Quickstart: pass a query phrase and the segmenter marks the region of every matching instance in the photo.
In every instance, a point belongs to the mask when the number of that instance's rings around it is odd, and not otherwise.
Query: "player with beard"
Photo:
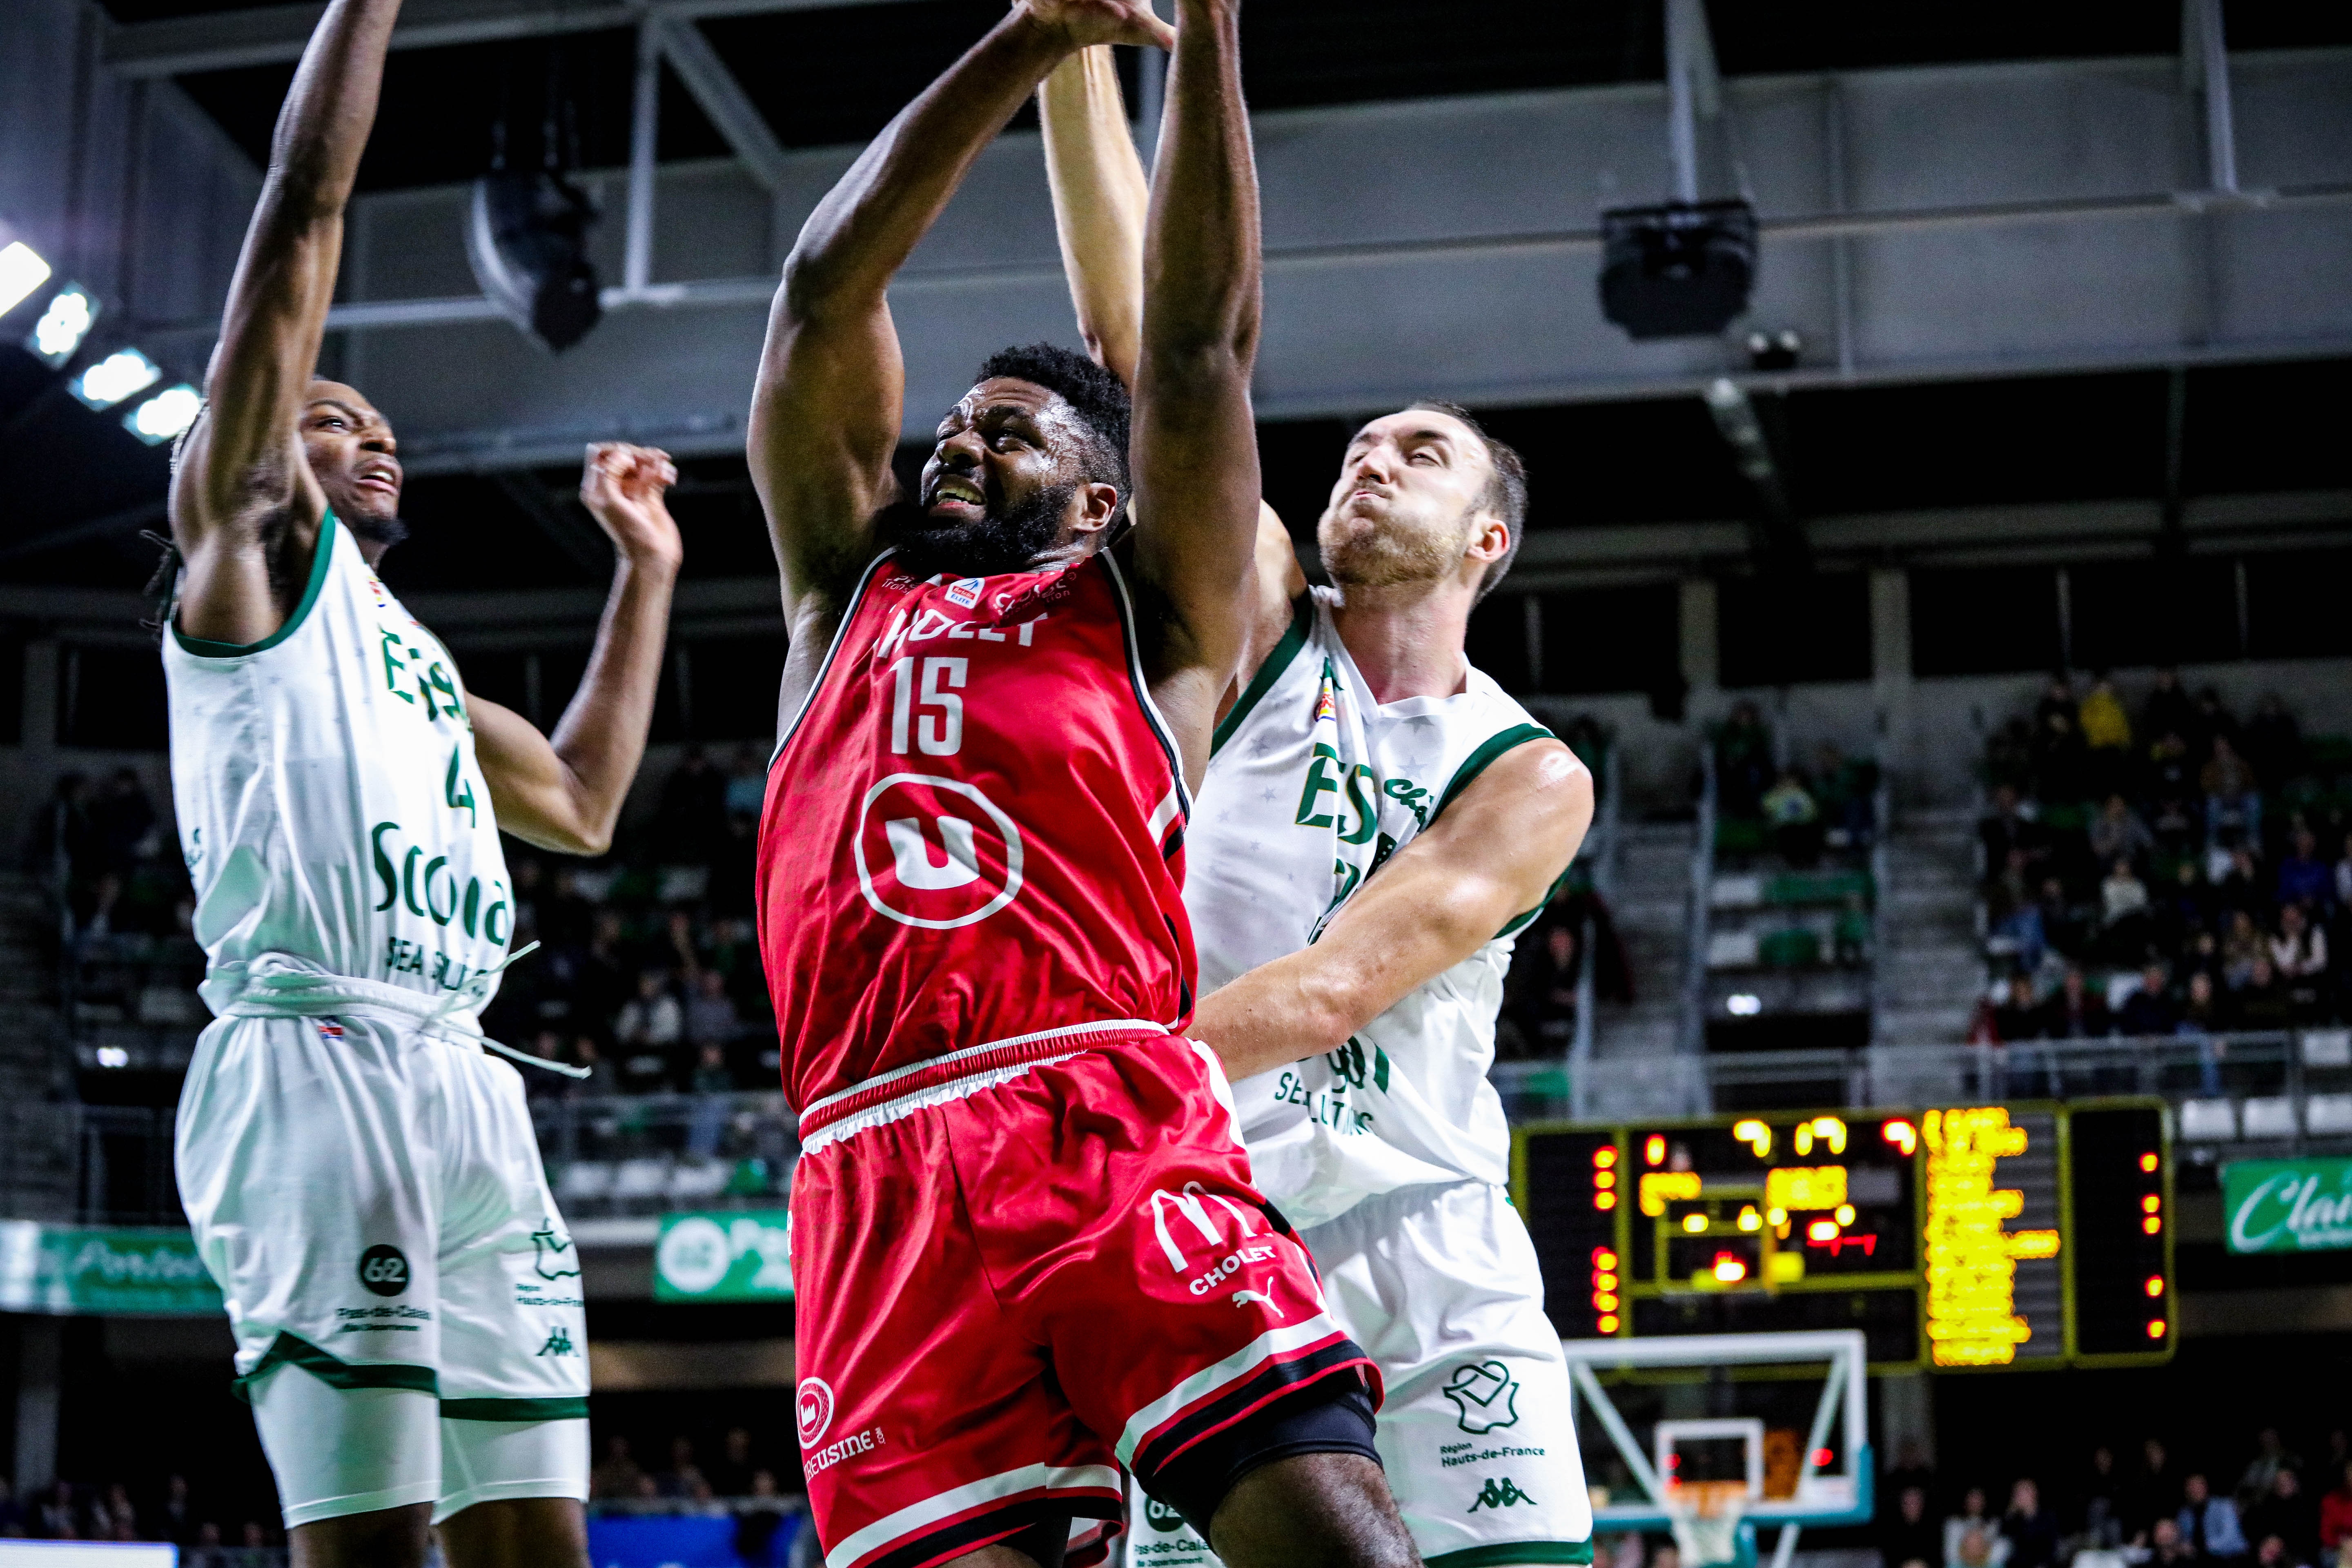
[[[356,390],[312,374],[335,285],[344,210],[373,121],[398,0],[333,0],[293,79],[206,382],[207,405],[175,456],[169,515],[185,570],[163,626],[174,798],[215,1021],[199,1037],[177,1116],[177,1178],[199,1251],[226,1300],[238,1373],[273,1470],[296,1563],[422,1564],[434,1525],[455,1568],[586,1563],[587,1370],[578,1261],[548,1189],[518,1072],[485,1051],[478,1017],[506,963],[515,917],[499,830],[551,849],[588,855],[604,850],[646,740],[681,542],[662,498],[675,473],[662,453],[613,445],[590,449],[581,494],[619,555],[588,672],[551,742],[518,715],[466,690],[448,651],[385,589],[374,568],[400,538],[401,468],[391,426]]]
[[[1377,1444],[1413,1541],[1430,1564],[1485,1568],[1591,1561],[1591,1520],[1563,1363],[1530,1239],[1507,1197],[1510,1133],[1487,1073],[1513,936],[1547,901],[1590,825],[1593,792],[1583,766],[1464,654],[1471,609],[1507,573],[1525,519],[1526,478],[1518,457],[1452,405],[1424,403],[1367,423],[1352,438],[1316,531],[1331,587],[1310,593],[1279,520],[1263,514],[1250,643],[1225,698],[1191,834],[1186,903],[1200,942],[1203,994],[1192,1031],[1227,1067],[1257,1179],[1300,1230],[1321,1269],[1334,1318],[1375,1356],[1386,1386]],[[1043,93],[1045,140],[1065,253],[1087,341],[1114,370],[1134,364],[1141,175],[1106,50],[1060,68]],[[1174,1533],[1153,1561],[1174,1567],[1213,1561],[1207,1541]]]
[[[1214,1057],[1187,1039],[1196,963],[1181,895],[1186,809],[1244,632],[1258,485],[1248,384],[1259,323],[1259,233],[1234,0],[1179,0],[1173,37],[1142,0],[1025,0],[895,120],[814,212],[784,268],[752,411],[750,460],[773,536],[793,640],[760,849],[761,934],[803,1151],[792,1192],[801,1440],[815,1526],[831,1568],[1043,1567],[1099,1559],[1124,1512],[1120,1468],[1243,1565],[1410,1563],[1370,1442],[1377,1388],[1363,1353],[1331,1324],[1307,1254],[1251,1184]],[[999,353],[942,419],[913,505],[892,507],[904,371],[885,290],[978,155],[1059,59],[1091,42],[1173,47],[1167,131],[1144,245],[1148,300],[1131,418],[1126,387],[1078,353],[1040,346]],[[1122,539],[1130,498],[1150,521]]]

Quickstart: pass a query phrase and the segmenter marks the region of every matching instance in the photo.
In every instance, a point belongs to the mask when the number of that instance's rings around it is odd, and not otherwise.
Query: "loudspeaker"
[[[486,295],[505,316],[551,352],[561,353],[583,339],[601,318],[598,279],[586,256],[586,236],[601,216],[592,198],[558,173],[499,171],[482,177],[475,186],[467,232],[467,251],[472,271]]]
[[[1754,210],[1744,199],[1612,210],[1603,214],[1603,258],[1599,285],[1603,314],[1637,340],[1717,334],[1746,310],[1757,267],[1758,230]]]

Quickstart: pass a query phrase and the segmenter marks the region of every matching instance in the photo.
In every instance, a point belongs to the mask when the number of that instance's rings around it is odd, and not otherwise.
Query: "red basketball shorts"
[[[1373,1365],[1328,1318],[1309,1256],[1253,1185],[1222,1072],[1207,1047],[1172,1036],[1139,1037],[1129,1026],[1114,1035],[1062,1029],[955,1053],[825,1099],[803,1114],[803,1152],[791,1198],[799,1358],[796,1415],[813,1512],[827,1568],[925,1568],[1058,1517],[1107,1521],[1086,1543],[1100,1544],[1120,1527],[1123,1464],[1148,1486],[1160,1467],[1287,1393],[1327,1377],[1361,1378],[1379,1398]]]

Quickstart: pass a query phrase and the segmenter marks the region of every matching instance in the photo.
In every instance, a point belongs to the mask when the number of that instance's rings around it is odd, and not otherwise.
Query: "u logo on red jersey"
[[[1010,904],[1021,889],[1023,854],[1020,832],[1011,818],[969,783],[933,775],[893,773],[874,784],[865,797],[853,847],[861,890],[871,908],[890,920],[923,929],[946,930],[975,923]]]

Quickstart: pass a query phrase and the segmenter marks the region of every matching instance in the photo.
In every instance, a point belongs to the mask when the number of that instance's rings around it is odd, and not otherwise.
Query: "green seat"
[[[1807,928],[1795,928],[1765,934],[1759,942],[1759,960],[1766,968],[1789,969],[1814,966],[1821,962],[1821,941],[1818,933]]]
[[[1766,827],[1760,820],[1743,818],[1727,818],[1717,821],[1714,846],[1718,853],[1750,854],[1761,852],[1766,846]]]

